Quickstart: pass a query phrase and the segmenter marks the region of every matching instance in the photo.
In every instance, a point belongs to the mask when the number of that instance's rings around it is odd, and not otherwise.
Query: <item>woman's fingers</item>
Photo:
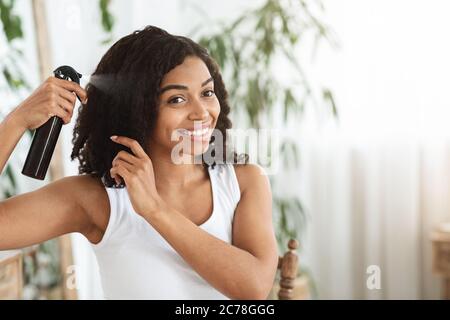
[[[146,153],[143,149],[141,145],[135,140],[127,137],[121,136],[111,136],[111,138],[114,142],[127,146],[127,148],[128,146],[135,156],[141,159],[145,159],[149,157],[147,155]]]
[[[115,168],[122,166],[127,170],[130,172],[134,172],[134,163],[136,162],[137,158],[127,152],[122,150],[116,156],[113,160],[112,163],[112,169]],[[113,177],[112,174],[111,176],[116,182],[116,184],[119,184],[122,179],[116,176]],[[114,171],[116,170],[112,171],[110,172],[116,172]]]
[[[75,106],[76,101],[77,99],[75,93],[74,93],[63,88],[58,87],[58,89],[57,90],[59,95],[68,101],[71,105]]]
[[[72,117],[73,111],[73,107],[70,102],[61,97],[57,97],[56,100],[56,105],[52,108],[52,112],[53,114],[58,116],[59,117],[63,120],[65,124],[69,123]]]
[[[63,88],[58,86],[54,86],[52,105],[50,112],[51,115],[56,115],[62,119],[65,124],[69,123],[72,117],[75,104],[76,98],[75,94]],[[55,78],[53,81],[60,80]]]
[[[75,82],[61,79],[55,77],[54,79],[59,86],[71,92],[75,92],[80,98],[83,102],[85,102],[87,98],[87,94],[85,90],[80,85]]]
[[[115,173],[115,172],[112,171],[112,168],[110,172],[111,178],[115,180],[116,185],[119,185],[120,183],[120,178],[117,177]]]
[[[119,159],[115,159],[114,161],[113,159],[113,167],[119,166],[123,166],[125,168],[130,172],[133,172],[134,170],[134,169],[133,165],[123,160]]]
[[[114,167],[110,169],[110,175],[112,179],[114,179],[117,185],[119,184],[118,177],[116,175],[116,167],[115,169]]]
[[[117,169],[118,171],[118,168],[122,167],[128,171],[129,172],[133,172],[134,170],[133,165],[121,159],[119,159],[115,158],[113,161],[113,166],[111,170],[115,168],[117,168],[113,171],[116,172]],[[116,184],[120,184],[120,180],[123,180],[123,178],[120,178],[116,176],[114,177],[113,177],[116,182]]]
[[[129,175],[130,174],[128,170],[123,166],[116,166],[110,169],[110,174],[112,178],[116,181],[116,184],[120,184],[120,179],[125,180]]]
[[[118,153],[113,160],[120,159],[132,165],[137,164],[137,163],[139,160],[138,158],[131,154],[123,150],[119,152]]]

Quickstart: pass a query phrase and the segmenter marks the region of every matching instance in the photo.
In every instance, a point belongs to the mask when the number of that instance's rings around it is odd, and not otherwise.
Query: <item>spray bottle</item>
[[[44,180],[58,139],[63,124],[63,120],[57,116],[53,116],[44,124],[41,127],[37,128],[33,136],[32,143],[27,156],[22,172],[25,175],[35,179]],[[54,76],[64,80],[69,80],[80,84],[80,78],[83,76],[77,72],[70,66],[62,66],[54,70]],[[77,94],[77,98],[81,101],[80,97]]]

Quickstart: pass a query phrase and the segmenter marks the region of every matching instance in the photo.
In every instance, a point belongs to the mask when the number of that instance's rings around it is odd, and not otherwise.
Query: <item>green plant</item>
[[[295,119],[300,120],[306,105],[318,108],[324,104],[328,106],[332,114],[337,117],[337,111],[332,92],[326,88],[315,90],[295,53],[303,39],[310,34],[314,35],[313,54],[320,40],[325,39],[332,44],[336,44],[332,36],[330,28],[322,22],[313,12],[319,10],[323,11],[324,7],[321,1],[313,0],[288,0],[284,1],[268,0],[258,7],[244,12],[229,23],[208,21],[208,29],[201,25],[194,28],[190,35],[206,48],[219,64],[224,75],[232,106],[243,106],[243,108],[236,108],[232,111],[239,124],[252,128],[272,127],[281,116],[285,123],[289,120]],[[306,213],[298,196],[286,196],[280,187],[281,183],[276,175],[270,176],[273,192],[274,216],[279,249],[282,253],[289,238],[301,239],[306,223]],[[271,150],[271,155],[281,155],[285,169],[296,169],[299,164],[299,153],[297,141],[293,138],[282,138],[279,150]],[[277,81],[276,58],[281,59],[296,73],[295,78],[290,81],[291,85],[285,85]],[[217,31],[197,36],[200,30],[211,30],[216,25]]]
[[[110,9],[111,0],[99,0],[99,7],[101,15],[101,24],[104,32],[107,33],[108,37],[102,41],[102,44],[106,44],[111,42],[113,40],[113,36],[112,33],[115,20],[115,17],[111,14]]]
[[[3,32],[6,42],[4,45],[5,50],[5,54],[0,61],[0,68],[3,79],[0,79],[6,85],[2,85],[0,93],[15,93],[22,89],[30,89],[29,84],[27,83],[22,71],[19,66],[20,59],[23,59],[23,52],[17,47],[17,43],[23,40],[23,34],[21,17],[16,14],[14,10],[15,0],[0,0],[0,20],[3,27]],[[10,164],[7,164],[3,173],[0,187],[4,198],[7,198],[13,196],[17,187],[16,179],[14,173]],[[0,113],[1,118],[3,119],[5,115]],[[32,132],[28,130],[28,134],[31,136]]]

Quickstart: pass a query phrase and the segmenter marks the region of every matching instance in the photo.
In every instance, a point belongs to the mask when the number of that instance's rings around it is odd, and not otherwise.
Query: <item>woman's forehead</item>
[[[211,77],[210,73],[206,65],[200,58],[196,57],[187,57],[182,63],[171,70],[164,76],[161,83],[161,87],[171,84],[176,84],[188,86],[200,86],[203,82]]]

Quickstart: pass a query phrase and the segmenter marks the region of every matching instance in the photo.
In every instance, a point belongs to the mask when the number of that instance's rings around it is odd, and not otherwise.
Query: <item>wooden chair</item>
[[[450,300],[450,223],[446,223],[439,226],[433,231],[431,239],[432,241],[432,267],[433,273],[442,277],[442,299]]]
[[[13,250],[9,251],[0,251],[0,300],[8,299],[14,300],[22,298],[22,294],[23,278],[22,274],[23,270],[23,256],[21,250]]]
[[[299,245],[298,241],[294,239],[290,239],[288,243],[288,251],[281,257],[279,257],[278,268],[280,273],[279,290],[277,295],[279,300],[294,300],[294,289],[299,267],[298,258],[296,251]]]

